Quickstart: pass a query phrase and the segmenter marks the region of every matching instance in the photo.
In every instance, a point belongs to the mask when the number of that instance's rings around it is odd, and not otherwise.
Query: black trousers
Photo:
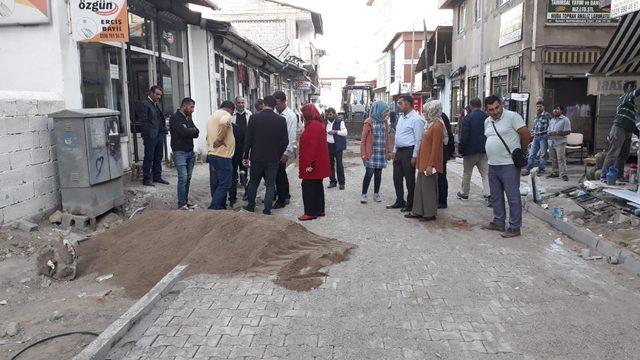
[[[149,138],[147,137],[143,138],[144,151],[143,168],[143,180],[146,182],[157,181],[161,179],[162,167],[162,163],[164,152],[165,134],[160,134],[155,138]]]
[[[340,183],[338,184],[345,185],[345,178],[343,162],[343,151],[336,151],[336,145],[329,143],[328,146],[331,170],[330,183],[335,184]],[[337,173],[337,179],[336,176],[336,171]]]
[[[264,178],[266,188],[264,202],[264,211],[270,213],[272,208],[273,200],[275,193],[275,188],[276,176],[278,168],[278,163],[274,162],[273,163],[267,162],[252,162],[250,169],[250,177],[247,189],[247,206],[251,211],[255,210],[256,203],[255,202],[258,188],[262,179]]]
[[[235,203],[237,200],[237,187],[239,176],[239,172],[244,170],[246,173],[247,168],[242,165],[242,159],[233,159],[232,180],[232,184],[229,193],[229,201]]]
[[[304,208],[305,215],[318,216],[325,212],[324,186],[323,185],[322,180],[302,180],[302,193]]]
[[[411,165],[411,161],[413,154],[413,147],[397,148],[393,164],[393,178],[396,195],[396,203],[411,208],[413,204],[414,191],[415,187],[415,167]],[[407,201],[404,200],[404,182],[406,182],[407,192]]]
[[[276,202],[282,204],[286,203],[287,200],[290,199],[290,190],[288,178],[286,171],[287,164],[280,162],[277,174],[276,181],[277,197]]]
[[[443,173],[437,173],[438,189],[438,206],[441,208],[446,208],[448,205],[447,199],[448,197],[448,183],[446,171],[446,160],[443,169]]]

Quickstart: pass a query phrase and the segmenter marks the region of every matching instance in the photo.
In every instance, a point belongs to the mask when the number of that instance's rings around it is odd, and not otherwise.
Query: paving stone
[[[220,341],[220,346],[239,346],[250,347],[253,335],[243,335],[237,336],[223,335]]]

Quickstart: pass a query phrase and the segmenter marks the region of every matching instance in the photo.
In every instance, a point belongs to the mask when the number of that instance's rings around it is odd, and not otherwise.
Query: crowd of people
[[[218,210],[233,208],[237,201],[238,187],[245,187],[242,211],[255,212],[258,186],[264,181],[265,189],[263,214],[271,215],[272,210],[287,207],[291,197],[287,166],[298,156],[304,212],[298,220],[305,221],[325,216],[324,179],[329,178],[328,188],[345,189],[346,183],[343,159],[348,133],[345,121],[330,107],[322,115],[314,104],[307,104],[294,111],[288,106],[286,94],[280,90],[255,103],[256,114],[248,110],[245,99],[239,96],[233,101],[224,101],[206,124],[207,156],[210,172],[211,201],[209,209]],[[552,115],[546,112],[542,101],[537,102],[537,115],[532,129],[528,129],[522,117],[516,112],[505,109],[500,98],[492,95],[483,100],[471,98],[467,114],[460,123],[458,154],[462,157],[463,173],[461,188],[457,195],[460,200],[469,200],[472,171],[477,168],[482,178],[484,200],[493,211],[493,219],[483,229],[501,232],[507,238],[521,235],[522,209],[520,190],[520,176],[529,174],[536,166],[538,175],[544,174],[548,155],[552,163],[552,170],[548,177],[568,180],[565,147],[572,126],[561,105],[554,106]],[[374,180],[372,201],[381,202],[382,171],[392,161],[395,201],[386,209],[399,209],[407,218],[430,222],[436,219],[438,210],[447,208],[448,185],[446,163],[454,156],[455,146],[451,125],[438,100],[427,101],[420,113],[414,109],[412,95],[403,95],[397,101],[398,115],[393,132],[390,120],[390,107],[385,101],[375,101],[363,126],[360,142],[360,155],[365,168],[360,202],[367,205],[370,185]],[[178,208],[182,210],[192,209],[188,194],[196,156],[193,150],[193,140],[201,135],[191,118],[195,105],[194,99],[185,98],[180,107],[170,119],[171,148],[178,175]],[[162,145],[166,130],[156,104],[163,91],[155,85],[150,90],[148,98],[138,107],[138,116],[146,125],[142,133],[145,147],[143,184],[168,183],[161,176]],[[622,116],[612,130],[612,145],[607,161],[612,164],[619,158],[615,150],[625,151],[627,136]],[[305,123],[298,142],[298,112]],[[623,97],[630,98],[638,95],[636,90],[630,86]],[[528,158],[523,156],[533,139]],[[505,197],[509,205],[508,218]]]

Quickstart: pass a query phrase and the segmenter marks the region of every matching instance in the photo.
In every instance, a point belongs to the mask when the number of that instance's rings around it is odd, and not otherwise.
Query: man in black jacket
[[[147,186],[154,186],[153,183],[170,184],[161,177],[165,138],[167,133],[164,116],[157,104],[163,93],[161,88],[155,85],[150,88],[147,98],[138,104],[136,111],[136,119],[141,128],[141,134],[144,146],[143,175],[143,184]]]
[[[180,109],[170,117],[171,146],[174,160],[178,174],[177,194],[178,200],[178,208],[181,210],[188,210],[194,206],[188,202],[188,198],[190,183],[195,162],[195,154],[193,151],[193,139],[199,137],[199,131],[193,122],[191,116],[194,111],[195,101],[189,97],[182,100]]]
[[[287,126],[285,118],[275,113],[276,99],[272,96],[266,96],[264,100],[264,106],[262,111],[252,116],[245,137],[243,156],[243,165],[250,168],[250,179],[247,191],[247,204],[243,209],[254,213],[257,189],[263,177],[265,181],[266,190],[264,202],[264,214],[270,215],[276,190],[275,183],[280,161],[289,144]]]
[[[463,158],[463,165],[464,171],[462,181],[461,191],[457,193],[457,197],[462,200],[467,200],[469,197],[471,179],[474,167],[477,167],[483,182],[483,193],[486,200],[489,196],[490,192],[488,180],[488,161],[485,148],[486,138],[484,124],[488,116],[482,109],[482,101],[478,98],[473,98],[469,103],[471,111],[461,122],[459,151]]]

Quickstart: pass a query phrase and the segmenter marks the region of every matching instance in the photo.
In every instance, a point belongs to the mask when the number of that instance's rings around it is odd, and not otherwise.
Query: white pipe
[[[536,62],[536,49],[537,33],[538,11],[538,0],[534,0],[533,22],[532,45],[531,43],[532,53],[531,58],[531,62],[534,63]]]

